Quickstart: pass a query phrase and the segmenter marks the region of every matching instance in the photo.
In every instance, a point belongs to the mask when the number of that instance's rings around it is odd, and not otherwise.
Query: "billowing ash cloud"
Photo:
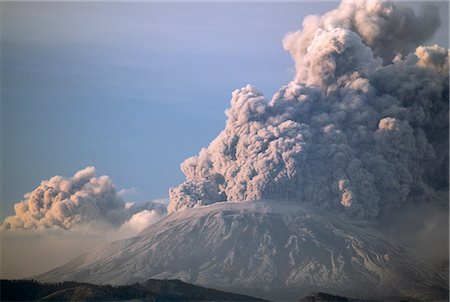
[[[109,176],[96,177],[95,167],[87,167],[69,178],[58,176],[42,181],[38,187],[24,196],[24,200],[15,204],[15,215],[6,218],[4,222],[0,227],[0,234],[3,244],[1,249],[2,263],[0,274],[2,278],[22,278],[45,272],[51,267],[61,265],[97,245],[124,238],[133,236],[165,216],[167,212],[164,200],[158,200],[146,202],[125,202],[123,196],[128,190],[117,191]]]
[[[284,40],[284,46],[291,54],[296,64],[296,75],[294,80],[275,94],[270,101],[250,85],[233,92],[225,130],[197,156],[189,158],[180,166],[187,180],[170,191],[169,212],[224,201],[241,201],[261,199],[286,200],[311,203],[322,208],[342,210],[355,219],[369,219],[409,202],[431,200],[436,190],[448,190],[448,50],[438,46],[417,46],[432,35],[440,23],[435,6],[425,5],[418,16],[412,9],[399,7],[389,2],[363,1],[344,1],[337,9],[321,17],[311,16],[305,19],[302,31],[288,34]]]
[[[145,227],[152,221],[164,215],[165,210],[163,205],[151,203],[125,203],[108,176],[96,177],[95,167],[87,167],[76,173],[73,177],[67,178],[60,176],[55,176],[47,180],[42,181],[40,185],[31,192],[24,195],[24,200],[14,205],[15,215],[7,217],[3,224],[2,229],[33,229],[58,227],[64,229],[85,225],[89,223],[117,228],[123,224],[127,226],[131,225],[136,229]],[[141,217],[140,221],[137,217]]]
[[[424,3],[418,16],[412,8],[400,6],[388,1],[362,1],[344,0],[337,9],[329,12],[323,16],[307,16],[303,23],[303,30],[287,34],[283,42],[284,48],[289,51],[296,61],[299,70],[304,71],[307,65],[304,61],[306,53],[310,52],[309,47],[322,31],[331,31],[336,28],[345,29],[353,32],[359,36],[365,45],[371,49],[375,56],[383,59],[388,65],[397,54],[407,55],[423,42],[430,38],[441,24],[437,7],[430,4]]]

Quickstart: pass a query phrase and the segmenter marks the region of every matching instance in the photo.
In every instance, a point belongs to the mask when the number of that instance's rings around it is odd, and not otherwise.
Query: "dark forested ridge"
[[[221,291],[202,287],[183,282],[179,280],[167,280],[149,279],[146,282],[120,286],[102,285],[98,285],[87,283],[68,281],[57,283],[42,283],[35,280],[1,280],[0,289],[1,296],[0,301],[156,301],[231,301],[268,302],[268,301],[249,296]],[[403,302],[407,301],[410,302],[419,300],[403,297],[391,297],[380,300],[362,300],[339,296],[321,292],[311,292],[310,294],[296,301],[301,302],[338,302],[342,301],[357,302],[378,302],[382,301]],[[448,299],[443,299],[435,301],[445,301]]]
[[[122,286],[98,285],[76,282],[48,283],[43,283],[33,280],[1,280],[1,301],[127,301],[131,300],[144,301],[263,301],[263,300],[248,296],[215,290],[193,285],[177,280],[161,280],[151,279],[145,282]]]

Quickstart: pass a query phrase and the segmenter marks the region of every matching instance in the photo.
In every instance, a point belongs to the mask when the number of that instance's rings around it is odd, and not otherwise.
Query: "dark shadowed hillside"
[[[351,301],[355,301],[357,300],[350,299],[345,297],[333,295],[325,293],[318,292],[316,293],[311,293],[310,295],[303,298],[298,301],[301,302],[324,302]]]
[[[86,283],[73,282],[51,283],[43,283],[33,280],[1,280],[1,301],[126,301],[130,300],[147,301],[264,301],[253,297],[225,292],[193,285],[177,280],[161,280],[151,279],[145,282],[124,286],[97,285]]]

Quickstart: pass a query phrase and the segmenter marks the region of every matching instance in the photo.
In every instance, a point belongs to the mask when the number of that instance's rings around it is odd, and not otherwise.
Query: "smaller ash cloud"
[[[133,236],[162,218],[166,215],[166,198],[147,202],[125,202],[123,195],[133,193],[125,190],[117,191],[111,179],[107,176],[96,177],[96,171],[94,167],[86,167],[71,177],[55,176],[42,182],[36,189],[24,195],[24,199],[14,205],[15,215],[7,217],[0,228],[1,244],[1,278],[26,278],[49,270],[74,258],[96,246],[120,239]]]
[[[117,229],[121,228],[131,230],[141,230],[164,215],[166,211],[162,204],[150,202],[144,203],[127,203],[122,199],[123,191],[117,191],[111,179],[107,176],[96,177],[96,171],[94,167],[86,167],[71,177],[56,176],[44,181],[34,190],[24,195],[24,200],[14,205],[15,215],[7,217],[2,226],[3,230],[18,229],[61,228],[66,230],[76,227],[89,224]]]

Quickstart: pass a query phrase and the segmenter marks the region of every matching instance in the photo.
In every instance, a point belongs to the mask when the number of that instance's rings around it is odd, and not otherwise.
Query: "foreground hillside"
[[[379,299],[395,296],[409,297],[428,300],[433,299],[446,299],[448,295],[448,284],[439,275],[416,259],[400,244],[387,238],[381,233],[366,225],[352,223],[324,211],[297,204],[259,201],[240,203],[222,203],[176,212],[145,230],[136,237],[115,242],[95,249],[69,263],[37,277],[39,280],[54,282],[65,280],[72,280],[102,284],[130,284],[144,281],[150,278],[165,279],[178,279],[194,284],[271,299],[297,299],[308,294],[312,290],[359,298]]]
[[[1,280],[1,301],[110,301],[125,301],[129,300],[156,301],[264,301],[248,296],[229,293],[188,284],[178,280],[160,280],[150,279],[143,283],[124,286],[96,285],[87,283],[72,282],[53,283],[42,283],[32,280]]]

